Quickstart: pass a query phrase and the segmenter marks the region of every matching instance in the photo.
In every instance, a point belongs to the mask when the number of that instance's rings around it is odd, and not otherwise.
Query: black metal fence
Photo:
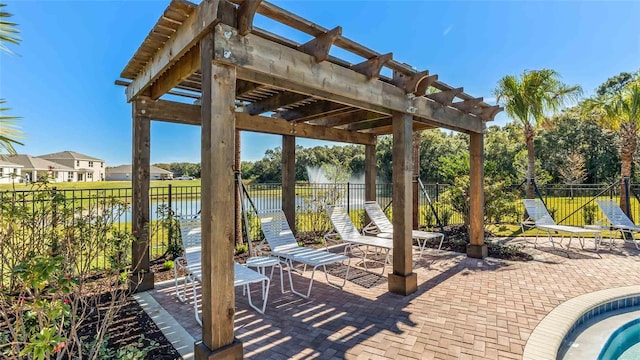
[[[4,221],[10,218],[7,201],[20,206],[30,215],[21,217],[21,226],[47,231],[46,221],[53,221],[43,215],[44,203],[53,195],[63,200],[63,209],[73,209],[75,215],[69,221],[68,226],[74,226],[79,216],[107,211],[107,202],[113,198],[125,205],[117,212],[111,212],[113,229],[131,231],[131,210],[132,190],[128,188],[114,189],[77,189],[1,191]],[[328,205],[337,204],[347,208],[355,224],[359,227],[365,226],[363,208],[365,189],[364,184],[349,183],[345,184],[314,184],[302,183],[296,185],[296,227],[298,231],[322,234],[330,229],[330,222],[323,211]],[[600,198],[619,198],[619,184],[605,185],[550,185],[539,188],[542,196],[554,219],[559,223],[569,225],[584,225],[598,220],[601,216],[594,200]],[[186,216],[198,214],[201,208],[200,200],[201,186],[168,186],[150,188],[150,254],[153,259],[162,257],[166,252],[172,229],[162,221],[173,216]],[[440,184],[425,184],[425,189],[441,222],[445,225],[464,223],[464,217],[449,200],[450,185]],[[258,208],[281,208],[282,202],[281,184],[249,184],[247,188],[252,203]],[[510,197],[511,203],[499,218],[500,223],[518,224],[522,219],[524,209],[521,200],[524,196],[524,186],[512,188],[503,194]],[[435,217],[424,193],[420,192],[419,203],[419,226],[436,227]],[[378,203],[392,216],[392,184],[378,184],[376,190]],[[640,198],[634,194],[640,194],[640,185],[634,185],[629,197],[633,219],[640,219]],[[104,255],[93,265],[97,268],[108,267],[109,244],[103,244]],[[259,223],[254,214],[250,214],[251,234],[253,240],[260,236]],[[28,244],[29,232],[17,232],[12,236],[21,236],[24,244]],[[245,209],[253,208],[247,199]]]

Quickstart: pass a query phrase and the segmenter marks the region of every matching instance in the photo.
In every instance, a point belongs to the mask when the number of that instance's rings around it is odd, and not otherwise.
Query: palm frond
[[[17,35],[20,31],[16,28],[17,24],[6,20],[12,16],[12,14],[3,10],[6,4],[0,3],[0,50],[5,51],[9,53],[14,54],[5,44],[7,43],[11,43],[16,45],[20,43],[21,38]]]
[[[22,145],[24,144],[16,139],[22,139],[24,134],[22,130],[20,130],[17,124],[19,117],[7,115],[4,113],[11,109],[3,106],[1,106],[7,102],[0,98],[0,152],[6,152],[10,154],[15,154],[16,152],[14,145]]]

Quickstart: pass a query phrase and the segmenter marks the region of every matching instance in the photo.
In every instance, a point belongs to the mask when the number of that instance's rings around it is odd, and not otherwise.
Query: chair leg
[[[195,279],[191,278],[192,287],[193,299],[195,318],[199,325],[202,326],[202,321],[198,313],[198,305],[196,287],[195,283],[196,283]]]
[[[440,236],[440,242],[438,248],[438,253],[437,251],[438,255],[440,253],[444,238],[444,234]]]
[[[253,304],[251,294],[250,288],[250,284],[242,285],[247,287],[247,296],[249,305],[260,314],[264,314],[266,308],[268,296],[269,286],[270,288],[270,282],[269,278],[265,278],[267,279],[262,280],[262,288],[265,289],[266,287],[266,291],[263,292],[263,304],[262,308],[259,308]]]

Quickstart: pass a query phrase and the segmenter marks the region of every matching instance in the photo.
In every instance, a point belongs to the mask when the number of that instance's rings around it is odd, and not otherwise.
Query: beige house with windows
[[[30,182],[45,178],[51,182],[60,182],[75,181],[77,171],[74,169],[65,165],[30,155],[22,154],[16,155],[3,155],[0,159],[20,166],[20,171],[22,182]]]
[[[106,181],[132,181],[132,165],[120,165],[120,166],[108,168],[106,172]],[[151,165],[150,168],[150,180],[173,180],[173,173],[170,171]]]
[[[70,181],[84,182],[101,181],[105,181],[105,161],[97,158],[71,151],[64,151],[60,152],[37,156],[39,158],[58,163],[71,168],[75,170],[76,178]]]
[[[5,184],[16,183],[20,182],[22,170],[23,166],[0,158],[0,184]]]

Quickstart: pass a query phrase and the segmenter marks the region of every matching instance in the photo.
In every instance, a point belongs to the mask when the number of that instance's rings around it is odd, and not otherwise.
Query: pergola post
[[[288,221],[290,227],[296,234],[297,230],[295,226],[296,222],[295,215],[295,182],[296,178],[295,169],[295,136],[289,135],[283,135],[282,138],[282,195],[282,208]]]
[[[200,40],[201,70],[202,74],[201,137],[201,175],[202,181],[201,204],[202,272],[202,341],[195,344],[195,359],[241,359],[243,355],[242,343],[234,338],[235,291],[234,286],[234,252],[235,230],[234,216],[229,216],[229,210],[234,208],[234,192],[235,93],[236,71],[234,67],[213,63],[214,37],[211,33]]]
[[[413,202],[414,206],[412,214],[413,214],[413,229],[418,230],[420,223],[419,185],[418,183],[420,164],[420,132],[417,131],[413,133],[412,141],[413,157],[413,169],[412,184]]]
[[[388,285],[390,292],[405,295],[409,295],[417,290],[417,276],[412,270],[412,208],[412,190],[411,183],[413,162],[412,143],[412,116],[401,112],[392,112],[392,119],[393,143],[392,154],[393,166],[392,170],[393,188],[392,198],[393,202],[393,273],[389,274]]]
[[[377,174],[376,159],[376,147],[375,143],[370,145],[365,145],[365,162],[364,166],[365,178],[365,201],[374,201],[377,199],[376,188],[376,178]],[[370,221],[367,216],[366,222],[368,223]]]
[[[149,220],[150,208],[149,199],[150,177],[150,118],[144,106],[150,100],[138,99],[132,102],[133,137],[132,154],[132,230],[134,237],[132,245],[132,262],[133,268],[130,280],[130,289],[137,292],[145,291],[154,288],[154,275],[149,266]]]
[[[470,155],[470,243],[467,248],[467,257],[484,259],[488,254],[487,246],[484,242],[484,170],[483,166],[484,156],[484,133],[470,133],[470,146],[469,144]]]

